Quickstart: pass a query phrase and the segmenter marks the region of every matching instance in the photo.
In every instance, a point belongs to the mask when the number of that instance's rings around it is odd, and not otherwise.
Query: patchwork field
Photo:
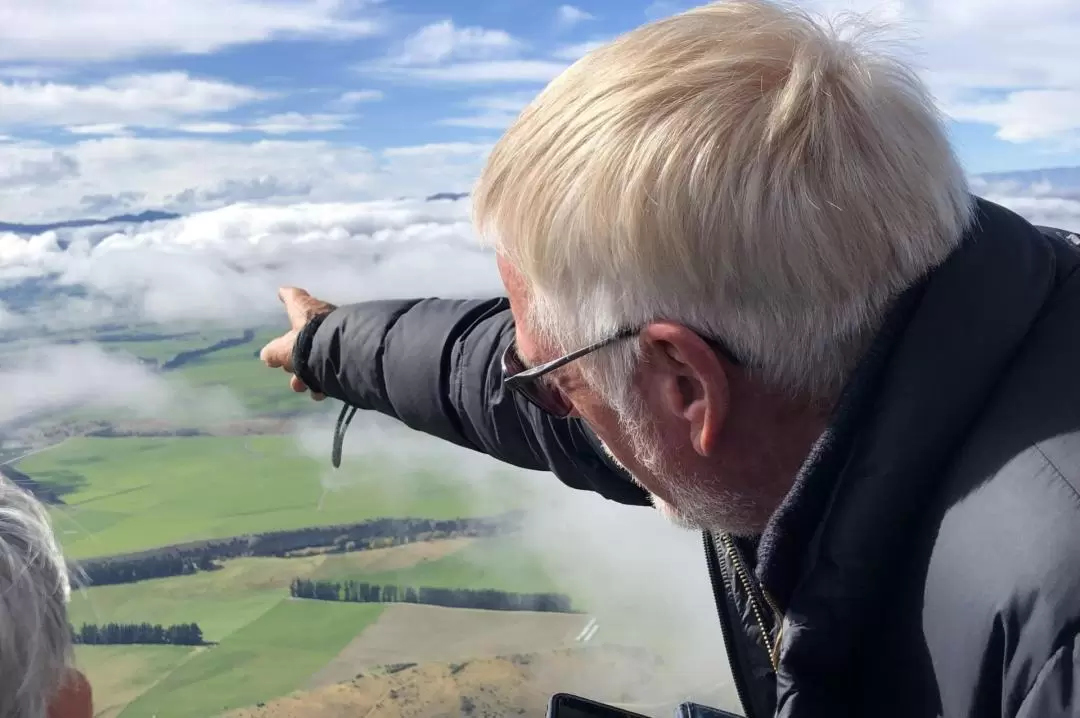
[[[560,589],[519,539],[510,538],[458,539],[413,543],[389,548],[339,554],[322,554],[293,558],[244,558],[226,561],[220,570],[120,585],[93,587],[76,592],[71,603],[71,623],[198,623],[211,646],[195,649],[164,646],[80,646],[79,660],[94,667],[92,679],[101,709],[123,716],[155,715],[195,718],[277,697],[295,689],[325,685],[389,663],[459,660],[571,646],[589,617],[576,615],[478,611],[403,604],[352,604],[290,599],[287,589],[293,578],[353,578],[360,581],[477,589],[491,587],[523,592]],[[240,685],[221,676],[239,677]]]
[[[352,639],[377,618],[383,609],[381,605],[284,600],[216,646],[203,650],[180,664],[124,709],[120,716],[156,716],[163,718],[209,716],[273,698],[303,686],[311,675],[336,656]]]
[[[611,699],[658,695],[664,670],[650,656],[597,650],[594,644],[639,643],[643,626],[606,621],[598,639],[589,645],[578,642],[589,615],[473,610],[411,604],[358,603],[293,599],[288,589],[295,578],[402,586],[570,594],[577,610],[589,609],[574,586],[553,575],[520,536],[419,541],[390,548],[278,558],[237,558],[194,574],[76,590],[70,608],[71,624],[199,624],[206,646],[137,645],[77,646],[77,659],[94,687],[95,715],[104,718],[205,718],[227,714],[238,718],[427,716],[446,715],[542,715],[550,692],[575,689]],[[255,353],[281,329],[260,330],[250,341],[194,356],[158,376],[190,401],[177,413],[140,423],[122,407],[75,407],[63,415],[67,422],[106,421],[124,431],[196,426],[213,436],[92,438],[59,431],[67,439],[6,448],[3,459],[22,457],[13,466],[60,495],[63,503],[50,509],[66,554],[73,559],[108,556],[192,541],[393,517],[445,519],[495,515],[532,505],[531,478],[508,473],[505,480],[484,482],[482,491],[461,475],[469,467],[440,459],[422,460],[398,444],[347,459],[337,472],[330,467],[328,454],[312,455],[291,432],[296,414],[333,409],[289,392],[285,374],[261,368]],[[240,334],[242,330],[200,331],[137,327],[122,341],[103,342],[104,349],[162,363]],[[240,408],[239,427],[223,414],[199,415],[199,403],[216,392]],[[349,440],[363,440],[362,428],[354,427]]]
[[[90,588],[74,593],[70,610],[73,623],[145,622],[166,625],[185,622],[198,622],[208,642],[223,641],[233,632],[253,621],[288,597],[288,586],[293,578],[313,577],[321,573],[331,576],[349,575],[362,578],[370,567],[374,576],[386,569],[405,569],[418,563],[437,560],[469,545],[468,539],[409,544],[391,548],[342,554],[320,555],[289,559],[267,558],[243,558],[225,562],[223,568],[217,571],[124,584]]]
[[[175,646],[77,646],[76,651],[76,660],[93,687],[96,718],[115,718],[129,703],[142,694],[197,652],[206,649]]]
[[[512,479],[483,493],[474,492],[459,477],[437,472],[435,468],[404,473],[385,470],[376,462],[347,461],[333,476],[333,490],[328,492],[323,483],[330,471],[328,458],[307,456],[290,436],[218,436],[163,438],[74,438],[49,451],[31,456],[20,462],[18,468],[59,492],[65,504],[53,509],[57,528],[68,554],[74,557],[104,556],[194,540],[357,521],[379,517],[453,518],[497,514],[520,507],[526,496]]]

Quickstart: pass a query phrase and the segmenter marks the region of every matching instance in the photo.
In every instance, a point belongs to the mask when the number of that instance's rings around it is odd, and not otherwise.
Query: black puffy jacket
[[[1047,717],[1080,714],[1080,437],[1080,237],[1033,225],[1004,208],[979,199],[976,225],[949,259],[901,297],[843,394],[831,423],[762,536],[753,541],[705,534],[706,555],[738,691],[747,716],[788,718],[968,716]],[[506,299],[367,302],[337,309],[320,325],[300,374],[330,395],[357,407],[381,411],[417,429],[521,467],[551,471],[567,484],[627,504],[648,505],[647,497],[608,461],[584,423],[549,419],[502,388],[498,358],[514,332]]]

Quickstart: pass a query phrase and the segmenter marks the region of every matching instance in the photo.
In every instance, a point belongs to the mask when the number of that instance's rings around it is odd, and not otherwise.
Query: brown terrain
[[[357,637],[333,660],[311,678],[308,686],[313,688],[348,680],[373,666],[407,663],[448,662],[488,658],[520,652],[540,652],[574,645],[576,638],[589,621],[588,617],[580,614],[487,611],[409,604],[388,605],[378,620]]]
[[[231,712],[226,718],[437,718],[464,716],[479,718],[511,716],[543,718],[551,694],[558,692],[574,693],[613,703],[650,716],[671,716],[676,705],[686,699],[685,694],[672,694],[668,686],[681,682],[660,659],[640,649],[597,646],[446,663],[423,663],[419,665],[391,666],[358,675],[351,680],[287,696],[262,705]],[[725,687],[716,685],[717,693]]]

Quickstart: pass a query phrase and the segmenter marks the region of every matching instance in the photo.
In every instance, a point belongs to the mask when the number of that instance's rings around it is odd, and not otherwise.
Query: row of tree
[[[181,352],[160,364],[160,369],[166,371],[176,369],[190,362],[212,353],[251,342],[255,336],[255,331],[251,329],[245,329],[241,336],[226,338],[206,347]]]
[[[203,633],[197,623],[171,625],[166,627],[159,624],[126,624],[110,623],[102,625],[84,623],[78,631],[72,630],[73,642],[77,644],[94,645],[140,644],[161,645],[184,645],[193,646],[204,645]]]
[[[187,556],[177,553],[170,553],[133,560],[99,561],[85,564],[81,567],[83,576],[89,585],[111,585],[136,582],[149,579],[193,574],[199,571],[213,570],[218,567],[206,554],[195,556]]]
[[[106,585],[188,574],[200,570],[211,570],[217,566],[216,561],[250,556],[285,557],[304,550],[320,549],[332,552],[346,552],[381,548],[413,542],[464,537],[488,537],[517,530],[520,525],[520,512],[495,517],[440,520],[413,518],[381,518],[353,524],[303,528],[184,543],[141,552],[87,560],[71,567],[92,585]]]
[[[570,597],[564,594],[550,593],[518,593],[487,589],[478,590],[429,587],[401,587],[393,585],[380,585],[350,580],[341,582],[325,580],[315,581],[297,578],[290,584],[290,595],[296,598],[320,600],[371,603],[388,603],[401,602],[433,605],[445,607],[489,610],[573,613]]]

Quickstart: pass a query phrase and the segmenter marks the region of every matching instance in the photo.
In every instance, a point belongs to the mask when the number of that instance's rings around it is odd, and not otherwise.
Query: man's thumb
[[[295,342],[295,336],[293,332],[277,338],[266,344],[260,352],[260,358],[269,368],[283,368],[288,371],[292,371],[291,363],[292,357],[292,349]]]

